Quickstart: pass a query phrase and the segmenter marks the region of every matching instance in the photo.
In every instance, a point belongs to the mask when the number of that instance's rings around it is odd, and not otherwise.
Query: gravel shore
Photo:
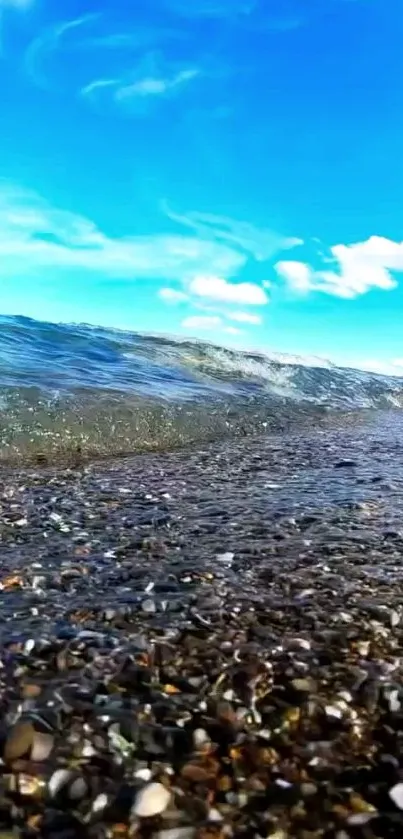
[[[202,450],[153,455],[68,469],[3,469],[0,475],[0,655],[1,749],[0,837],[181,839],[288,839],[399,837],[403,836],[403,525],[403,438],[397,416],[386,414],[369,428],[329,429],[205,446]]]

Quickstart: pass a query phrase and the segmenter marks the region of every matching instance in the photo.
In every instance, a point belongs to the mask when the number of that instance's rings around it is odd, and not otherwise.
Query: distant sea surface
[[[327,422],[348,417],[355,420],[369,411],[403,407],[403,379],[339,368],[314,359],[309,363],[297,358],[238,351],[196,341],[133,333],[92,326],[43,323],[21,317],[1,316],[0,324],[0,460],[7,462],[51,461],[77,454],[84,457],[128,455],[137,451],[160,450],[228,437],[245,436],[289,428],[294,423]]]

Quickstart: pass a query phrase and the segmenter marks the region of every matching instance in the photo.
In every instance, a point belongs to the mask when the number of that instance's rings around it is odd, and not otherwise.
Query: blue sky
[[[154,0],[145,3],[110,0],[0,0],[0,47],[2,102],[0,117],[0,311],[56,321],[82,321],[138,330],[197,336],[227,344],[325,356],[338,362],[403,373],[403,6],[401,0]]]

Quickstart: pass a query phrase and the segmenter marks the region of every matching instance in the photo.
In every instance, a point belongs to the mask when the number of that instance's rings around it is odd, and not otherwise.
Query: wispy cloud
[[[369,0],[328,0],[328,4],[320,0],[259,0],[195,0],[191,3],[186,0],[165,0],[165,6],[172,13],[186,21],[197,19],[209,20],[217,22],[222,21],[225,25],[232,24],[247,33],[254,31],[277,34],[286,33],[307,25],[324,15],[329,8],[356,3],[364,6],[368,4]]]
[[[118,100],[139,96],[155,96],[164,95],[187,83],[198,76],[200,72],[197,68],[185,69],[178,72],[171,78],[154,78],[152,77],[141,79],[128,86],[121,87],[117,92],[116,96]]]
[[[397,282],[392,273],[403,273],[403,242],[397,242],[378,236],[372,236],[366,241],[349,245],[339,244],[330,248],[332,268],[324,267],[317,269],[306,263],[299,261],[280,261],[275,265],[275,269],[280,277],[284,279],[293,290],[300,293],[320,292],[346,299],[352,299],[368,292],[374,288],[387,291],[396,288]],[[325,266],[330,261],[326,259]]]
[[[101,79],[95,80],[84,86],[80,92],[83,97],[98,100],[100,94],[106,95],[113,100],[116,105],[127,108],[142,100],[149,99],[155,99],[176,94],[183,87],[189,83],[199,75],[200,71],[195,68],[188,68],[178,71],[171,76],[153,75],[141,77],[131,80],[134,76],[115,79]]]
[[[259,0],[192,0],[192,3],[187,0],[165,0],[165,5],[168,9],[176,14],[185,18],[196,18],[227,19],[242,17],[249,15],[258,7]]]
[[[182,284],[180,291],[202,298],[240,303],[265,302],[265,292],[253,283],[233,283],[221,277],[235,278],[246,265],[250,255],[228,242],[222,241],[211,226],[210,235],[201,237],[188,231],[175,234],[157,233],[153,235],[113,237],[102,230],[91,220],[80,215],[55,208],[36,194],[4,183],[0,183],[0,275],[4,277],[33,275],[46,272],[53,278],[57,271],[71,270],[97,272],[100,276],[131,279],[154,278],[173,280]]]
[[[0,9],[6,7],[13,8],[19,10],[23,10],[34,4],[34,0],[0,0]]]
[[[258,261],[264,261],[269,259],[275,254],[282,250],[287,250],[303,243],[301,239],[283,236],[269,229],[261,229],[247,222],[239,221],[227,217],[207,213],[193,212],[186,214],[181,214],[172,210],[165,200],[161,206],[167,217],[181,225],[187,227],[196,232],[198,236],[210,238],[212,234],[218,240],[234,246],[250,254]]]
[[[74,30],[84,27],[99,19],[100,15],[96,13],[90,13],[68,21],[61,22],[53,26],[48,28],[32,41],[28,47],[25,54],[25,69],[30,78],[37,86],[45,89],[53,85],[50,80],[49,63],[50,59],[63,47],[69,46],[68,38]]]
[[[183,38],[183,32],[172,27],[139,25],[126,32],[110,30],[110,23],[106,32],[104,15],[100,13],[91,13],[67,21],[63,21],[46,29],[31,42],[25,54],[25,69],[32,82],[43,89],[56,88],[60,85],[68,85],[70,76],[66,77],[66,61],[74,59],[74,72],[71,76],[71,85],[78,85],[73,92],[77,92],[93,103],[103,97],[106,105],[110,100],[123,107],[136,100],[175,95],[200,73],[198,67],[173,65],[166,61],[162,52],[155,52],[163,43]],[[102,55],[102,66],[108,70],[104,77],[94,77]],[[81,84],[77,81],[80,74],[84,77]]]

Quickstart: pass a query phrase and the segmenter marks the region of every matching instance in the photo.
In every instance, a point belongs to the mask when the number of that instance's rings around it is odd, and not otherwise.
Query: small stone
[[[362,813],[357,813],[350,815],[347,819],[347,823],[352,826],[362,826],[368,823],[377,813]]]
[[[79,800],[85,797],[88,787],[85,779],[81,777],[77,777],[71,784],[68,791],[69,798],[72,800]]]
[[[151,781],[152,775],[151,769],[147,768],[149,767],[139,768],[135,773],[135,777],[146,782],[147,782]]]
[[[172,828],[164,829],[156,833],[156,839],[194,839],[196,828],[191,826],[185,826],[181,827],[179,826]]]
[[[91,808],[93,813],[98,813],[104,810],[107,806],[109,802],[108,796],[104,793],[98,794],[93,803]]]
[[[189,763],[182,767],[181,772],[182,777],[191,782],[196,783],[205,783],[209,781],[211,776],[209,772],[202,766],[195,763]]]
[[[396,806],[401,810],[403,810],[403,781],[393,786],[389,791],[389,796]]]
[[[401,703],[399,699],[399,692],[397,689],[393,689],[390,693],[388,697],[389,708],[392,713],[398,713],[401,707]]]
[[[289,639],[285,642],[285,645],[290,651],[295,650],[304,650],[308,651],[311,649],[311,645],[310,641],[305,639],[296,637]]]
[[[309,782],[305,782],[301,784],[301,792],[304,797],[308,797],[316,794],[318,789],[316,785],[313,783]]]
[[[31,761],[40,763],[48,759],[53,749],[54,743],[54,737],[50,734],[39,732],[35,732],[33,742],[31,754]]]
[[[11,730],[7,738],[4,751],[4,758],[6,762],[11,762],[23,757],[30,751],[35,735],[34,729],[31,723],[27,722],[18,722]]]
[[[132,813],[141,818],[149,818],[163,812],[168,806],[171,799],[171,795],[168,789],[163,784],[156,782],[148,784],[139,791],[133,804]]]
[[[56,797],[63,787],[67,785],[71,781],[73,774],[71,770],[67,769],[57,769],[52,775],[49,780],[48,785],[48,790],[51,797]]]
[[[157,609],[155,601],[150,599],[147,599],[142,602],[141,607],[143,612],[150,614],[154,613],[158,610]]]
[[[197,728],[193,733],[193,737],[194,745],[196,749],[201,749],[207,745],[211,742],[210,738],[207,732],[201,728]]]
[[[328,717],[332,719],[342,719],[343,715],[343,712],[341,708],[336,706],[337,705],[326,705],[325,708],[325,712],[327,716]]]
[[[37,698],[41,694],[42,690],[41,686],[35,683],[25,683],[21,685],[21,694],[24,699],[32,699]]]
[[[224,552],[226,553],[219,554],[216,556],[216,560],[224,564],[231,565],[233,561],[234,557],[234,553],[230,552]]]
[[[309,678],[294,678],[291,683],[294,689],[299,692],[306,693],[314,692],[317,688],[317,684],[313,679]]]
[[[211,822],[218,823],[223,821],[223,816],[217,808],[212,807],[209,811],[207,817],[209,822]]]

